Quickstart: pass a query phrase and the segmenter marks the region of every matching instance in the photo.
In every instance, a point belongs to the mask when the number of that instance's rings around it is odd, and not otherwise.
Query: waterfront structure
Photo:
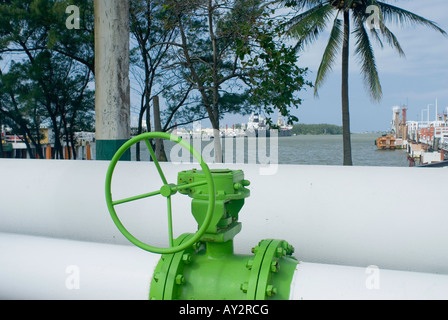
[[[1,149],[0,158],[14,158],[23,159],[36,157],[39,158],[39,153],[36,149],[36,146],[22,136],[13,133],[11,129],[4,126],[1,127]],[[92,160],[92,146],[95,142],[95,133],[91,132],[76,132],[74,138],[74,146],[65,140],[61,141],[63,149],[63,159],[70,160],[68,159],[78,160],[76,159],[88,160]],[[42,153],[45,159],[53,159],[55,153],[54,148],[55,142],[54,131],[50,128],[40,128],[41,139],[39,141],[39,147],[42,148]],[[76,149],[76,156],[71,152],[69,152],[69,149]],[[33,156],[29,156],[31,152]]]
[[[376,140],[376,144],[379,149],[406,149],[410,161],[410,165],[418,164],[423,165],[431,165],[445,161],[448,151],[448,106],[443,114],[438,114],[436,109],[436,117],[434,121],[430,121],[429,110],[429,105],[427,110],[422,110],[427,112],[427,120],[423,121],[423,111],[421,121],[407,121],[407,107],[396,107],[393,107],[393,120],[390,134],[382,136]],[[402,115],[400,120],[400,110]]]

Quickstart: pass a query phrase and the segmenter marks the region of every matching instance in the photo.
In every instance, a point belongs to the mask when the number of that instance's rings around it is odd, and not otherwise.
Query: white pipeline
[[[448,274],[448,217],[446,209],[446,182],[448,178],[448,169],[442,168],[339,167],[335,166],[306,166],[286,165],[272,166],[262,171],[260,166],[245,164],[214,165],[210,168],[242,169],[250,182],[251,195],[240,213],[243,229],[235,239],[235,252],[245,254],[262,239],[273,238],[286,240],[296,248],[295,255],[299,260],[318,263],[356,266],[364,268],[371,265],[386,269]],[[104,182],[109,163],[100,161],[0,160],[0,231],[117,244],[129,244],[112,222],[105,203]],[[166,199],[159,196],[117,206],[116,210],[124,225],[139,239],[155,246],[168,246],[166,207]],[[162,182],[152,162],[119,162],[112,181],[113,200],[160,190]],[[173,198],[173,215],[175,236],[196,230],[196,224],[190,213],[191,199],[177,193]],[[162,163],[162,167],[169,182],[176,183],[177,172],[200,166]]]
[[[400,271],[381,269],[376,266],[369,266],[365,268],[322,264],[310,263],[303,262],[298,265],[291,286],[290,300],[295,300],[444,300],[448,299],[448,275],[443,275]]]
[[[74,241],[0,233],[0,299],[30,299],[61,300],[92,299],[96,300],[111,299],[148,299],[152,275],[161,255],[149,253],[135,247]],[[301,300],[388,299],[392,300],[413,299],[448,299],[448,276],[400,271],[383,270],[372,266],[365,268],[319,264],[302,262],[298,265],[291,286],[290,300]]]
[[[67,300],[89,299],[102,300],[128,300],[147,300],[149,296],[150,283],[155,268],[161,256],[149,253],[135,247],[64,240],[0,233],[0,299]]]

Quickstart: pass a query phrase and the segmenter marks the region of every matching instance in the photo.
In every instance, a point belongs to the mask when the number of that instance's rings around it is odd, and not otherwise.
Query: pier
[[[376,144],[379,149],[405,149],[408,155],[410,166],[417,165],[446,165],[448,150],[448,122],[447,118],[448,112],[448,106],[443,114],[436,114],[436,118],[433,122],[429,120],[429,109],[423,111],[427,111],[428,115],[427,121],[423,121],[423,112],[421,121],[407,121],[407,107],[394,107],[391,133],[383,136],[376,140]]]

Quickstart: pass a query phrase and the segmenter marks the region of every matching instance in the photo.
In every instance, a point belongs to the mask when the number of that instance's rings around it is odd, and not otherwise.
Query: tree
[[[87,68],[74,68],[72,60],[62,55],[55,55],[47,51],[43,51],[27,60],[12,63],[7,73],[0,72],[0,114],[9,121],[9,125],[24,138],[30,157],[34,158],[35,156],[43,157],[40,141],[42,137],[40,129],[44,126],[52,127],[54,135],[55,158],[63,158],[63,143],[72,147],[67,150],[70,158],[76,158],[75,137],[75,132],[84,130],[92,127],[94,122],[94,92],[88,89],[88,85],[91,81],[90,72]],[[36,155],[31,152],[31,144],[36,147]]]
[[[39,128],[40,124],[38,115],[40,111],[38,106],[22,102],[22,98],[30,94],[29,87],[23,84],[24,79],[21,65],[14,65],[9,73],[5,75],[0,69],[0,117],[4,119],[2,122],[12,129],[13,133],[21,136],[26,146],[30,158],[34,158],[37,156],[42,157],[40,145],[40,133]],[[33,154],[31,144],[36,145],[36,154]]]
[[[368,91],[373,101],[379,101],[383,95],[372,45],[371,38],[378,42],[382,48],[384,42],[396,49],[399,55],[404,56],[403,50],[395,35],[388,28],[385,23],[410,24],[419,24],[430,28],[446,36],[446,32],[433,22],[413,13],[389,4],[385,1],[367,0],[282,0],[287,7],[293,7],[301,12],[288,21],[288,33],[298,40],[296,47],[300,50],[317,39],[320,34],[328,27],[331,26],[330,34],[315,81],[315,96],[334,65],[338,54],[342,49],[342,84],[341,89],[343,133],[343,165],[352,165],[350,130],[349,99],[349,53],[350,35],[353,34],[355,38],[355,55],[360,58],[362,74]],[[351,24],[355,26],[351,32]]]
[[[0,6],[0,56],[14,54],[14,58],[1,76],[2,87],[0,91],[2,101],[0,112],[24,135],[26,142],[30,141],[40,152],[40,126],[44,124],[52,127],[55,137],[55,157],[63,159],[62,141],[73,147],[68,151],[75,155],[74,132],[91,124],[93,117],[93,92],[88,89],[88,85],[91,81],[93,55],[91,50],[93,41],[88,30],[68,30],[65,26],[67,1],[43,0],[27,0],[25,1],[4,1]],[[78,2],[91,9],[91,2],[84,0]]]
[[[11,53],[16,54],[25,53],[26,49],[31,52],[46,49],[65,56],[89,68],[92,74],[94,74],[94,25],[93,4],[93,0],[25,0],[21,1],[5,0],[0,5],[0,31],[0,54]],[[67,8],[75,4],[80,13],[80,20],[79,29],[69,29],[66,24],[68,17]]]
[[[137,45],[131,49],[131,60],[133,75],[140,87],[140,103],[137,134],[143,133],[143,118],[146,113],[147,132],[151,131],[151,119],[150,114],[151,103],[165,88],[158,83],[158,80],[161,76],[160,67],[167,62],[167,51],[170,45],[169,42],[174,38],[175,30],[163,24],[164,17],[163,2],[156,0],[138,0],[130,2],[130,27],[132,38]],[[136,144],[136,160],[140,162],[140,144]],[[162,43],[161,45],[153,46],[155,43]]]
[[[222,162],[222,146],[219,138],[220,120],[225,113],[237,113],[248,112],[254,103],[260,103],[270,115],[276,108],[292,122],[296,118],[290,114],[290,106],[301,104],[294,94],[308,84],[303,77],[307,70],[298,67],[292,49],[279,42],[280,27],[277,20],[269,16],[272,11],[267,2],[260,0],[191,0],[187,1],[171,0],[166,2],[166,10],[170,13],[168,23],[175,25],[179,33],[178,41],[171,43],[178,61],[171,65],[178,70],[187,83],[192,84],[197,103],[190,106],[191,114],[206,114],[215,132],[214,147],[216,162]]]

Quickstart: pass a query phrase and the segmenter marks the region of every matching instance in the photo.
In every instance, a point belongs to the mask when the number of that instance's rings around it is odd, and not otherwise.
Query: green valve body
[[[250,191],[246,188],[250,183],[244,179],[244,173],[240,170],[211,170],[215,186],[216,193],[213,217],[207,230],[198,241],[192,246],[176,253],[163,255],[155,271],[151,284],[150,299],[163,300],[223,300],[227,299],[236,300],[254,300],[277,299],[285,300],[289,298],[291,281],[298,262],[292,257],[293,249],[286,241],[269,239],[262,241],[252,249],[252,255],[235,255],[233,248],[233,239],[241,230],[241,224],[238,220],[238,215],[244,204],[244,199],[250,195]],[[208,205],[208,190],[206,185],[189,188],[178,192],[189,195],[192,199],[192,213],[200,228],[204,219]],[[178,184],[201,182],[205,177],[203,172],[194,169],[189,171],[183,171],[178,174]],[[179,245],[191,238],[193,234],[183,234],[175,240],[175,246]]]
[[[292,255],[294,249],[286,241],[270,239],[263,240],[253,247],[251,255],[234,255],[234,238],[241,230],[242,226],[238,219],[245,200],[251,194],[247,187],[251,184],[245,178],[242,170],[210,170],[200,154],[192,146],[175,135],[157,132],[148,132],[135,137],[123,144],[112,159],[106,175],[105,192],[107,206],[113,221],[123,235],[135,245],[146,251],[162,254],[151,281],[149,298],[160,300],[243,300],[288,299],[290,295],[290,287],[298,262]],[[122,223],[117,215],[116,208],[130,202],[155,196],[165,197],[167,203],[169,244],[167,248],[156,247],[141,241],[131,234]],[[145,142],[162,182],[161,189],[117,200],[112,197],[112,178],[116,165],[132,146],[139,142]],[[201,170],[182,171],[178,175],[177,184],[169,183],[155,155],[149,139],[167,139],[179,144],[188,150],[199,163]],[[186,233],[174,240],[172,224],[172,199],[177,193],[187,195],[192,198],[191,210],[199,229],[194,234]]]

